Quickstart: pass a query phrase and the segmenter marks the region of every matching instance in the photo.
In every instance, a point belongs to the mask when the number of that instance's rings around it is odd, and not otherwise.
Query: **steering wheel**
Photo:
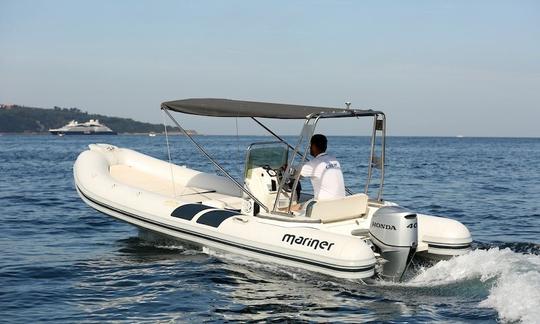
[[[279,182],[281,182],[284,173],[287,167],[288,166],[284,165],[281,167],[276,169],[272,169],[269,165],[265,165],[261,167],[266,171],[268,175],[272,177],[276,177]],[[294,178],[289,177],[283,187],[283,190],[288,193],[290,193],[294,184]],[[297,185],[296,190],[297,197],[300,197],[301,189],[301,185],[300,180]]]
[[[295,181],[294,177],[289,176],[283,188],[284,190],[285,191],[289,193],[291,192],[294,185],[294,181]],[[300,181],[297,183],[296,190],[297,197],[300,197],[301,189],[301,183]],[[281,173],[283,173],[286,171],[287,167],[286,163],[285,166],[284,164],[280,169]]]

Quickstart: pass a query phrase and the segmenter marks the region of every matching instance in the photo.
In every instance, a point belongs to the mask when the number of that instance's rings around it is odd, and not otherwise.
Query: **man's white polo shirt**
[[[302,177],[310,177],[314,191],[314,200],[331,200],[345,197],[345,189],[343,176],[340,164],[336,158],[324,152],[319,154],[312,160],[303,165],[300,172]]]

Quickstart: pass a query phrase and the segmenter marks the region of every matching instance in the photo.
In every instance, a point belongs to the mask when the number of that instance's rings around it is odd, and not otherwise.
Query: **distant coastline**
[[[27,135],[36,134],[49,134],[49,129],[61,127],[73,120],[84,122],[93,119],[97,119],[119,134],[130,135],[139,135],[152,133],[157,134],[165,133],[163,124],[155,124],[137,121],[127,118],[114,117],[97,114],[90,114],[77,108],[65,108],[59,107],[49,108],[29,107],[13,104],[0,104],[0,134],[23,134]],[[167,126],[167,131],[173,134],[177,134],[181,131],[176,127]],[[200,135],[194,130],[186,130],[191,135]]]

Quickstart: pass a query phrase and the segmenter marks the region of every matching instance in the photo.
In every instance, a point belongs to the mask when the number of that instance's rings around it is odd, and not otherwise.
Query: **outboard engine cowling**
[[[379,251],[382,257],[387,261],[382,266],[382,276],[393,281],[400,281],[405,271],[416,251],[418,239],[417,218],[416,214],[402,207],[396,206],[387,206],[379,209],[374,214],[371,221],[369,234],[373,243]]]

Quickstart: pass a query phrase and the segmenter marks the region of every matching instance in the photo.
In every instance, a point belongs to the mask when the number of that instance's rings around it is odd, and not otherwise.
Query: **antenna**
[[[350,110],[350,108],[351,102],[347,102],[344,104],[348,107],[346,109]]]

